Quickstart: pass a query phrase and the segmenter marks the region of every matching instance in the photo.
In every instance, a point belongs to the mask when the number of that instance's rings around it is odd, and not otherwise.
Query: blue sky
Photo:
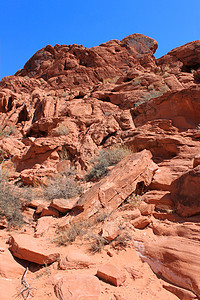
[[[184,0],[180,1],[172,0],[165,1],[157,0],[142,0],[136,1],[132,0],[100,0],[102,1],[80,0],[71,1],[65,0],[8,0],[1,1],[0,12],[0,79],[5,76],[12,75],[19,69],[23,67],[27,60],[38,50],[49,44],[53,45],[58,44],[81,44],[87,47],[95,46],[112,39],[116,39],[120,40],[128,35],[135,33],[141,33],[157,40],[159,47],[156,53],[156,57],[160,57],[172,49],[191,41],[200,39],[200,0]]]

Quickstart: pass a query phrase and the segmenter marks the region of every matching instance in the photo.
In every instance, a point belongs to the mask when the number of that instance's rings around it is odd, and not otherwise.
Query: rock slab
[[[60,254],[51,250],[51,245],[48,249],[47,243],[45,242],[27,235],[17,234],[19,235],[12,236],[10,237],[9,242],[10,246],[9,248],[14,256],[24,260],[27,260],[41,265],[53,263],[55,261],[59,259],[60,255]]]
[[[126,275],[113,265],[109,263],[107,263],[99,268],[97,272],[97,277],[104,281],[109,283],[115,286],[119,286],[123,285],[123,284],[126,279]]]

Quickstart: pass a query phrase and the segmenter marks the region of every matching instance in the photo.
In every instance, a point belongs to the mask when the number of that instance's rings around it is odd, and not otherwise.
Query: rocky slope
[[[6,189],[1,188],[0,219],[0,283],[3,299],[10,299],[15,295],[28,300],[31,295],[35,299],[107,299],[113,300],[146,299],[200,299],[199,223],[200,203],[200,159],[199,155],[200,137],[200,41],[195,41],[174,49],[160,59],[155,59],[154,54],[158,46],[156,41],[140,34],[132,34],[121,41],[113,40],[89,49],[76,45],[49,45],[35,53],[20,71],[14,75],[3,78],[0,83],[0,121],[1,181],[6,177]],[[85,176],[91,170],[93,158],[107,148],[120,145],[129,149],[128,155],[115,165],[107,168],[105,177],[86,182]],[[20,198],[25,222],[21,228],[9,226],[9,219],[2,207],[8,206],[9,194],[11,190]],[[70,182],[82,185],[82,192],[74,193],[74,197],[56,196],[53,182],[57,184],[57,189],[72,189]],[[27,194],[27,185],[32,195]]]

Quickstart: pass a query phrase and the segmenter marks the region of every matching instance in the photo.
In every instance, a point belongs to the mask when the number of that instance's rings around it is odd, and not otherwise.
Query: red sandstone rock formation
[[[0,259],[0,287],[3,299],[12,299],[19,287],[20,279],[27,264],[19,259],[29,260],[26,278],[35,299],[76,299],[80,297],[105,300],[110,299],[196,299],[200,297],[199,276],[200,269],[199,258],[199,206],[200,184],[199,159],[200,137],[200,58],[200,41],[195,41],[174,49],[160,59],[155,59],[154,54],[157,48],[157,41],[140,34],[133,34],[120,41],[113,40],[89,49],[76,45],[48,45],[34,54],[20,71],[14,75],[3,78],[0,83],[0,135],[1,175],[6,174],[8,186],[13,186],[16,194],[26,185],[32,186],[35,193],[27,204],[26,194],[20,196],[23,205],[25,224],[16,234],[11,232],[10,249],[12,253],[24,267],[14,260],[7,248],[8,229],[9,221],[3,216],[0,207]],[[115,145],[128,146],[134,152],[116,165],[107,168],[105,177],[96,182],[85,182],[85,174],[91,167],[91,161],[99,152]],[[62,196],[49,200],[43,198],[44,186],[51,180],[67,177],[82,184],[82,195],[68,199]],[[39,271],[33,263],[47,266]],[[88,249],[96,254],[92,256]]]

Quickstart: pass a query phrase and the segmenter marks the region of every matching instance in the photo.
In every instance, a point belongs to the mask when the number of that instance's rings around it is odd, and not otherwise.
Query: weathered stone
[[[145,216],[140,216],[142,217],[139,217],[134,220],[130,221],[131,225],[132,225],[136,228],[139,229],[143,229],[148,225],[150,224],[151,220],[150,218]]]
[[[123,285],[123,284],[126,279],[126,275],[116,267],[113,265],[109,263],[107,263],[107,264],[100,267],[97,271],[97,277],[104,281],[105,281],[111,284],[116,286],[120,286]]]
[[[33,238],[30,236],[22,234],[18,234],[13,236],[9,239],[10,249],[13,255],[21,259],[28,260],[28,261],[43,265],[44,264],[49,264],[57,260],[60,256],[60,254],[56,252],[52,251],[51,247],[44,241],[38,241],[38,239]]]
[[[127,197],[134,192],[139,182],[144,182],[144,185],[148,186],[151,182],[153,174],[157,168],[156,164],[151,160],[151,154],[148,150],[143,150],[142,152],[135,154],[130,155],[126,157],[114,167],[106,177],[102,179],[99,183],[95,184],[92,188],[81,197],[77,204],[77,208],[78,208],[84,211],[74,218],[75,223],[78,220],[83,220],[90,217],[98,211],[101,207],[105,207],[111,211],[115,210],[120,204],[124,202]]]
[[[69,300],[84,299],[90,299],[99,300],[100,298],[100,293],[101,289],[99,281],[95,276],[83,274],[69,274],[71,275],[66,275],[61,278],[57,283],[55,286],[55,293],[58,299],[62,300],[66,300],[71,299]]]
[[[154,272],[161,275],[169,281],[176,285],[189,290],[195,293],[199,298],[200,294],[200,278],[199,274],[200,264],[200,256],[199,241],[189,239],[175,236],[170,236],[150,237],[145,236],[144,239],[142,236],[140,240],[135,240],[134,244],[137,250],[141,255],[142,259],[150,265]]]
[[[0,276],[4,278],[13,278],[20,277],[22,276],[24,272],[24,268],[18,263],[16,262],[10,252],[6,249],[3,250],[5,251],[0,251]]]
[[[171,197],[175,204],[176,210],[177,208],[177,213],[181,216],[186,217],[198,214],[200,211],[200,203],[199,199],[200,193],[200,165],[197,166],[197,167],[186,173],[173,182],[172,186],[172,190]]]
[[[53,199],[51,203],[50,202],[50,207],[54,208],[58,211],[62,213],[65,213],[70,210],[74,207],[75,207],[76,203],[77,203],[77,199],[76,198],[70,199],[65,199],[62,198],[58,199]]]

